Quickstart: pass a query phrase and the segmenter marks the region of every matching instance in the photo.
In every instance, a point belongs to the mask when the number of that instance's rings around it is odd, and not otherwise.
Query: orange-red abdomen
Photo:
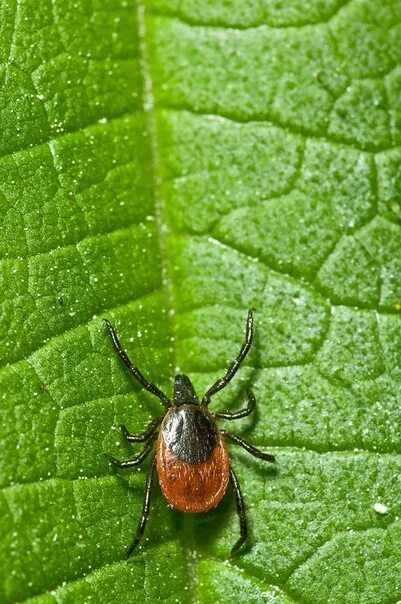
[[[226,446],[214,420],[205,408],[197,405],[184,405],[180,407],[175,407],[168,411],[164,420],[159,434],[157,446],[157,468],[161,490],[169,503],[178,510],[192,513],[205,512],[217,506],[224,495],[229,479],[229,458]]]

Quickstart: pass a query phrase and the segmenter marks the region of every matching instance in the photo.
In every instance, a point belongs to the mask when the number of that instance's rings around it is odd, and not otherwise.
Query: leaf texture
[[[133,602],[289,604],[393,604],[401,599],[401,65],[401,4],[399,0],[218,1],[50,0],[0,1],[1,126],[0,156],[0,399],[2,409],[0,463],[0,602],[45,604]],[[114,352],[100,317],[111,319],[135,364],[170,394],[175,371],[188,372],[200,393],[221,374],[240,347],[247,309],[255,308],[256,343],[237,378],[213,403],[215,409],[239,409],[244,405],[245,389],[252,383],[259,404],[255,415],[229,428],[278,458],[276,471],[232,447],[232,459],[246,499],[251,535],[244,553],[229,561],[227,556],[239,530],[231,492],[217,509],[205,515],[187,516],[169,509],[157,489],[142,549],[128,562],[123,559],[140,515],[146,471],[117,472],[108,465],[104,452],[127,458],[134,450],[122,442],[117,426],[124,421],[136,433],[161,411],[159,403],[134,384]],[[385,515],[374,510],[375,502],[388,506]]]

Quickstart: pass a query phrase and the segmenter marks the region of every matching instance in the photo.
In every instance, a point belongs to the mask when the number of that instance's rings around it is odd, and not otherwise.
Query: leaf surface
[[[401,103],[400,0],[220,2],[149,0],[141,2],[52,0],[43,2],[3,0],[0,4],[1,43],[0,240],[0,398],[2,406],[0,520],[0,602],[67,603],[140,601],[298,604],[392,604],[401,598],[401,394]],[[141,511],[146,468],[120,473],[108,465],[104,452],[127,458],[138,450],[123,443],[117,427],[122,421],[137,433],[162,410],[159,403],[134,383],[116,356],[101,318],[110,318],[135,364],[170,395],[175,371],[188,372],[200,394],[222,373],[241,345],[247,309],[255,308],[255,345],[233,384],[213,400],[214,410],[243,408],[246,387],[252,384],[259,404],[255,416],[227,427],[277,457],[277,470],[229,446],[247,505],[251,536],[242,554],[228,561],[229,550],[238,537],[238,522],[231,492],[217,509],[205,515],[186,516],[168,508],[157,487],[142,549],[127,563],[124,558]],[[375,511],[377,502],[387,506],[387,514]]]

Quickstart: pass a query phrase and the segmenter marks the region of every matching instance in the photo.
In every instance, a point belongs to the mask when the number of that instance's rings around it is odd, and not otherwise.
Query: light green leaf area
[[[1,0],[0,203],[0,399],[1,405],[0,602],[45,604],[142,602],[260,604],[393,604],[401,599],[401,49],[401,0],[224,0],[146,0],[145,6],[133,0]],[[276,470],[230,444],[232,462],[244,492],[250,528],[249,544],[233,560],[228,555],[240,531],[231,490],[213,512],[192,516],[171,510],[155,485],[152,510],[142,546],[128,562],[124,557],[140,516],[148,462],[134,471],[118,471],[105,460],[105,451],[124,459],[140,450],[123,442],[117,426],[123,421],[135,433],[163,410],[158,400],[138,387],[117,357],[100,318],[109,317],[133,360],[151,380],[170,393],[176,370],[190,374],[200,395],[222,373],[241,346],[247,309],[255,308],[255,345],[233,383],[211,404],[213,409],[243,409],[246,387],[252,385],[258,401],[255,416],[224,426],[277,457]],[[383,515],[374,509],[378,502],[388,509]]]

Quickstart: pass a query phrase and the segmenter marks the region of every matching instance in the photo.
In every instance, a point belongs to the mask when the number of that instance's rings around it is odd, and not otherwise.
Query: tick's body
[[[149,468],[142,514],[135,539],[128,552],[129,556],[142,536],[150,509],[151,492],[154,472],[156,467],[161,489],[169,504],[180,511],[192,513],[205,512],[217,506],[224,495],[229,481],[234,489],[240,522],[241,536],[232,549],[232,554],[245,542],[247,535],[247,524],[241,491],[235,474],[231,467],[225,438],[229,439],[253,455],[270,462],[275,461],[273,456],[262,452],[235,435],[219,429],[215,419],[240,419],[250,414],[255,406],[255,398],[249,389],[248,394],[248,406],[243,410],[233,413],[221,413],[211,414],[207,408],[213,395],[222,389],[232,378],[249,350],[252,340],[252,314],[249,310],[248,316],[245,341],[238,356],[231,364],[225,376],[219,380],[210,388],[199,402],[190,379],[184,375],[176,375],[174,387],[174,405],[162,391],[146,380],[138,368],[134,367],[123,349],[111,324],[105,320],[114,345],[120,357],[143,387],[158,397],[166,409],[165,414],[153,420],[143,434],[137,435],[130,434],[125,426],[121,426],[123,436],[130,442],[146,442],[143,451],[131,459],[122,461],[108,456],[115,465],[124,468],[139,465],[152,451],[157,440],[156,452]]]
[[[184,512],[204,512],[216,507],[224,495],[229,479],[229,457],[227,448],[215,421],[206,409],[198,405],[189,404],[178,407],[173,407],[169,409],[162,424],[158,439],[156,460],[160,486],[164,496],[173,507]]]

